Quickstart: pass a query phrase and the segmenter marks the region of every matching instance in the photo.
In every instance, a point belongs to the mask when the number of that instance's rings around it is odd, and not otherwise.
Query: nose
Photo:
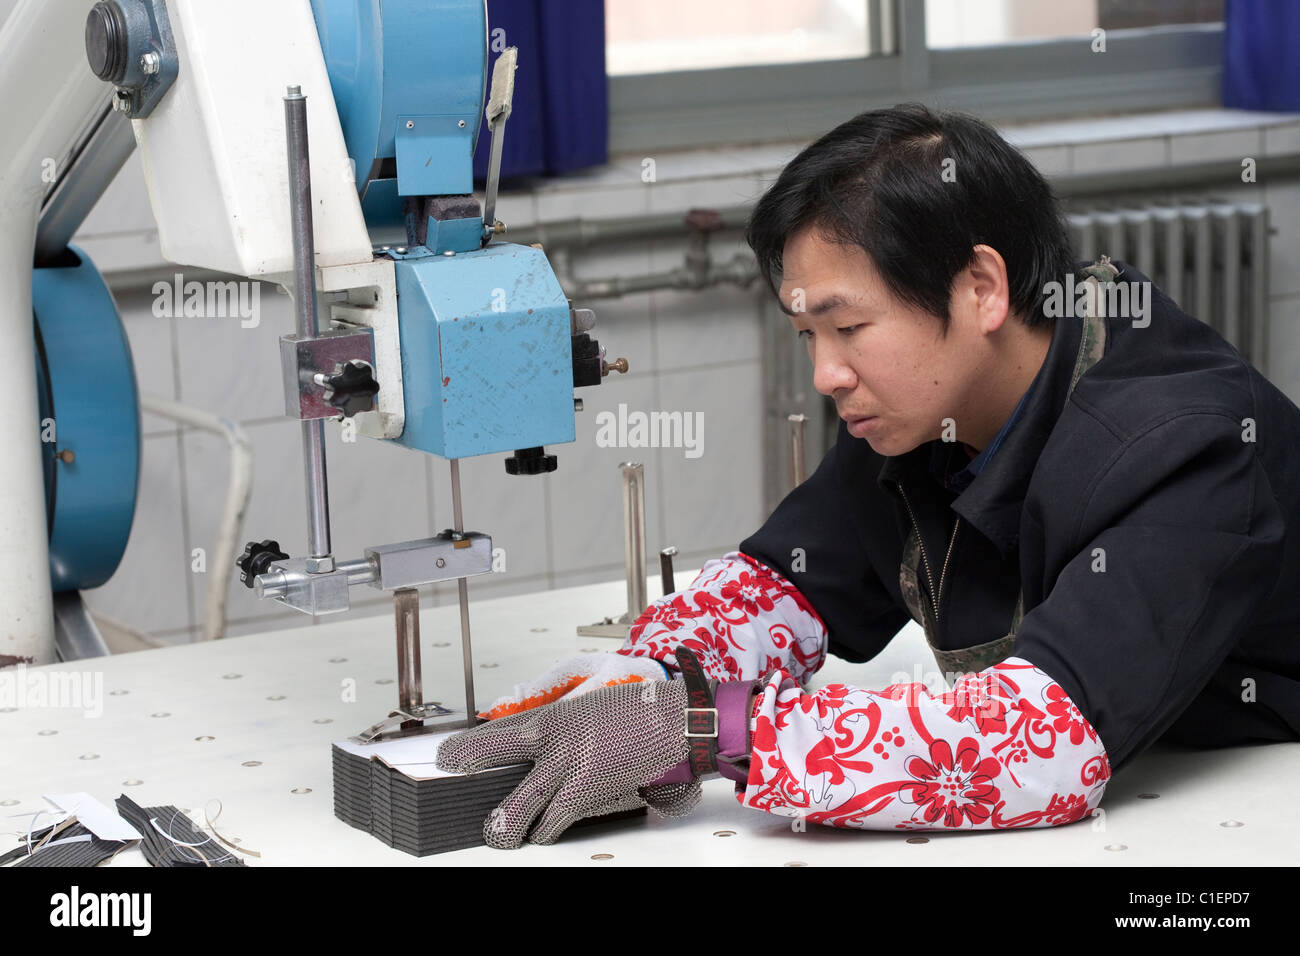
[[[819,393],[833,398],[839,390],[851,390],[857,386],[857,374],[845,361],[840,349],[833,343],[826,341],[825,337],[819,337],[812,340],[810,347],[810,356],[814,368],[813,381],[814,387]]]

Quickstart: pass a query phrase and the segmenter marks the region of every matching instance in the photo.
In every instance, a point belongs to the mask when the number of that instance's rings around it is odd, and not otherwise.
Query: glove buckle
[[[719,722],[718,711],[716,707],[685,707],[685,729],[684,736],[688,738],[716,738],[718,734],[718,726]],[[708,719],[708,715],[712,715],[711,730],[702,729],[710,726]]]

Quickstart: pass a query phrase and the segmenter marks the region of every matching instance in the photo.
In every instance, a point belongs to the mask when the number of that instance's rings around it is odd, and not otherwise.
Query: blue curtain
[[[1292,0],[1226,0],[1224,13],[1223,100],[1225,106],[1258,110],[1287,111],[1300,110],[1300,4]]]
[[[512,112],[506,125],[501,178],[558,174],[608,161],[608,99],[605,60],[604,0],[488,0],[489,75],[501,48],[514,45],[519,49]],[[490,139],[485,124],[477,144],[474,162],[475,177],[482,182],[487,173]]]

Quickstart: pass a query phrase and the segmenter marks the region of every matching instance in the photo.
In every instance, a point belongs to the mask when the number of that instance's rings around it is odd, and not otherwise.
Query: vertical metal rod
[[[474,693],[467,582],[466,578],[461,577],[457,580],[461,624],[466,704],[467,726],[473,727],[477,723]],[[450,459],[453,511],[453,530],[457,536],[464,531],[462,510],[459,465],[459,459]]]
[[[487,174],[484,214],[484,225],[489,234],[493,231],[495,220],[495,208],[497,203],[505,120],[501,121],[490,129],[491,134],[488,175]]]
[[[419,639],[419,591],[414,588],[401,588],[394,591],[395,628],[397,649],[399,693],[399,707],[410,714],[423,704],[422,687],[422,672]],[[401,728],[420,725],[423,721],[404,721]]]
[[[627,576],[627,593],[628,607],[626,623],[631,624],[639,617],[647,605],[645,546],[644,468],[642,463],[625,462],[620,464],[622,475],[625,528],[625,561]]]
[[[284,101],[286,127],[294,267],[294,299],[297,335],[306,338],[315,337],[318,330],[314,262],[314,245],[306,102],[299,86],[289,86]],[[328,558],[331,552],[323,419],[301,422],[307,504],[309,551],[312,558]],[[331,570],[327,565],[315,570]]]
[[[793,482],[793,487],[798,487],[805,479],[805,454],[804,433],[807,416],[803,414],[789,414],[788,419],[791,431],[791,467]]]
[[[660,550],[660,559],[661,581],[664,596],[674,593],[676,589],[674,584],[673,559],[677,552],[676,547],[670,546]]]

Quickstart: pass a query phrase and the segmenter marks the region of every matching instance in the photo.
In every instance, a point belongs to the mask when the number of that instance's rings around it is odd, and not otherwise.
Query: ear
[[[960,294],[976,320],[980,331],[986,333],[994,332],[1001,328],[1009,315],[1009,283],[1005,261],[996,250],[984,243],[974,246],[972,262],[956,278],[954,285],[954,296]]]

